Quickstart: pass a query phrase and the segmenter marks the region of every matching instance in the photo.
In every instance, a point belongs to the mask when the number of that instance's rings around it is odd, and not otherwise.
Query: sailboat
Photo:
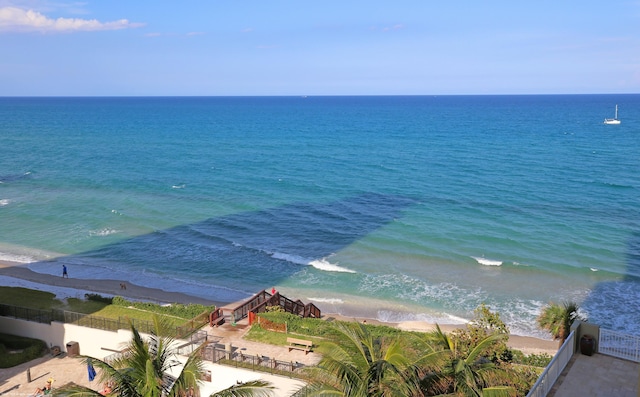
[[[604,123],[604,124],[608,124],[615,125],[622,123],[621,122],[618,118],[618,106],[616,103],[615,112],[615,116],[613,119],[609,118],[605,118]]]

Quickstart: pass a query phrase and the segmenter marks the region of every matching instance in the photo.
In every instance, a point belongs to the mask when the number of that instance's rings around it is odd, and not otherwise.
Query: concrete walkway
[[[228,323],[215,327],[206,326],[202,329],[207,331],[208,335],[208,340],[220,345],[225,345],[230,342],[232,347],[239,350],[246,355],[256,355],[282,361],[289,361],[301,363],[308,366],[316,365],[322,357],[318,354],[313,352],[306,353],[300,350],[290,350],[285,346],[278,346],[262,343],[245,340],[243,338],[250,328],[247,319],[243,319],[234,326]]]
[[[600,354],[588,356],[577,353],[572,358],[553,388],[547,397],[639,397],[638,390],[640,378],[640,364]]]
[[[89,382],[88,378],[87,367],[77,358],[68,357],[64,353],[53,358],[50,354],[12,368],[0,369],[0,396],[5,397],[32,396],[37,388],[42,388],[50,378],[54,379],[53,386],[54,391],[61,386],[71,382],[80,385],[91,388],[97,391],[102,390],[103,386],[96,380]],[[31,377],[30,383],[27,374],[27,370],[29,370]]]

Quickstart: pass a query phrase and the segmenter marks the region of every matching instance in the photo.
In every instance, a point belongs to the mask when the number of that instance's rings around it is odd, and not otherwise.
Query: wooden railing
[[[249,312],[256,313],[261,313],[266,311],[267,307],[274,306],[282,307],[286,312],[295,314],[304,317],[321,318],[321,310],[311,303],[305,305],[301,300],[294,301],[282,295],[278,292],[271,294],[264,290],[255,295],[244,303],[234,309],[232,316],[234,321],[238,321],[248,316]]]

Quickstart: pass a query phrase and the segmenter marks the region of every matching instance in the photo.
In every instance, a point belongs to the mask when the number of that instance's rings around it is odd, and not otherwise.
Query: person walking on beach
[[[64,278],[68,278],[68,274],[66,265],[63,264],[63,272],[62,277]]]

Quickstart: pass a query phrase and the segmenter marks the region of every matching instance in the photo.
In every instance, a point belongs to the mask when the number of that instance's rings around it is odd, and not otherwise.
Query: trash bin
[[[592,356],[595,350],[595,341],[593,337],[593,336],[585,334],[581,337],[580,342],[580,350],[583,355]]]
[[[71,357],[75,357],[79,355],[80,354],[79,350],[79,346],[78,342],[73,341],[66,343],[67,356]]]

